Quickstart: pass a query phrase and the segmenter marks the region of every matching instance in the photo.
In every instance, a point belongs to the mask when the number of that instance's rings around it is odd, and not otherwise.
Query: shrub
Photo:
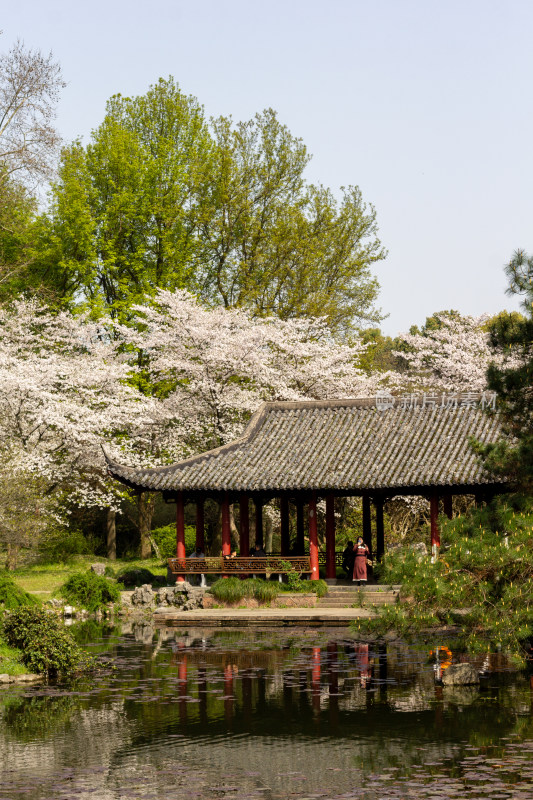
[[[441,518],[441,553],[434,564],[429,557],[422,557],[408,549],[387,554],[383,566],[383,581],[390,584],[402,584],[402,594],[406,599],[402,604],[380,612],[380,620],[361,621],[359,628],[379,633],[388,624],[401,633],[415,633],[434,625],[457,625],[457,609],[462,609],[459,630],[471,651],[486,652],[487,648],[501,649],[510,654],[523,653],[533,633],[533,499],[510,495],[496,498],[490,503],[451,520]]]
[[[300,583],[300,587],[299,591],[309,593],[315,593],[319,598],[325,596],[328,592],[328,586],[325,580],[320,579],[318,580],[302,580]]]
[[[176,556],[176,528],[175,524],[171,524],[157,528],[152,531],[152,536],[161,553],[162,558],[171,558]],[[186,552],[190,553],[194,550],[196,541],[196,532],[194,526],[185,526],[185,544]]]
[[[58,675],[68,675],[92,665],[93,663],[75,642],[69,631],[57,617],[41,609],[25,607],[7,614],[2,625],[2,633],[5,640],[10,646],[19,649],[22,653],[22,659],[27,668],[32,672],[54,677]]]
[[[42,539],[39,546],[41,557],[41,561],[52,563],[64,563],[72,559],[72,556],[93,554],[94,550],[93,543],[88,540],[80,531],[56,529],[45,534]]]
[[[211,590],[216,599],[222,602],[231,603],[239,602],[243,598],[254,598],[259,602],[269,602],[279,594],[280,590],[280,585],[276,582],[271,582],[260,579],[253,579],[242,580],[236,577],[220,578],[212,585]]]
[[[280,584],[276,582],[265,581],[260,579],[253,579],[253,578],[243,582],[247,583],[251,592],[253,597],[259,602],[267,603],[272,601],[280,593],[281,589]]]
[[[228,578],[220,578],[211,586],[211,592],[216,599],[223,602],[231,603],[240,601],[243,597],[247,596],[246,591],[244,586],[245,582],[235,577]]]
[[[288,569],[286,586],[289,591],[294,592],[316,593],[319,598],[327,594],[328,587],[325,581],[321,579],[317,580],[303,580],[295,569],[291,567],[290,562],[282,562],[284,568]]]
[[[39,605],[39,600],[34,596],[26,592],[16,584],[12,577],[6,571],[0,571],[0,606],[7,610],[12,610],[26,606],[34,606]]]
[[[136,586],[141,586],[144,584],[151,584],[154,582],[155,578],[154,574],[148,569],[139,567],[127,568],[120,571],[116,577],[117,581],[125,586],[131,587]]]
[[[102,576],[99,576],[91,571],[74,573],[59,589],[60,595],[70,603],[84,608],[90,611],[94,611],[110,603],[120,599],[120,591],[117,585],[111,582]]]

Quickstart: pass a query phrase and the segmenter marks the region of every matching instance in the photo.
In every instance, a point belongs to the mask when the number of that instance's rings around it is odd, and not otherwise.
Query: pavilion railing
[[[257,574],[284,574],[293,570],[300,574],[307,574],[311,572],[309,556],[270,556],[263,557],[236,557],[232,558],[219,556],[215,557],[195,558],[168,558],[168,569],[174,574]]]
[[[343,551],[335,551],[335,564],[340,567],[342,566],[343,556]],[[318,557],[319,565],[324,567],[326,564],[326,556],[325,552],[319,551]],[[281,554],[276,552],[270,555],[277,556],[281,557]]]

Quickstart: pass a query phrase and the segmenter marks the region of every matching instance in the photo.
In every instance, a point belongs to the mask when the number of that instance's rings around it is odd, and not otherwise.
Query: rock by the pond
[[[164,608],[170,606],[180,608],[185,611],[203,607],[203,600],[205,593],[205,588],[191,585],[188,581],[183,581],[171,586],[159,589],[157,593],[157,602],[159,608]]]
[[[203,587],[194,586],[184,580],[171,586],[162,587],[154,591],[151,584],[145,584],[135,589],[131,595],[131,605],[138,607],[151,607],[155,604],[157,604],[158,609],[172,607],[180,608],[183,610],[190,610],[198,608],[203,608],[203,599],[206,591]]]
[[[105,565],[101,563],[95,563],[90,566],[90,571],[94,573],[99,576],[104,576],[105,574]]]
[[[4,674],[0,674],[0,684],[23,683],[27,683],[34,682],[42,680],[42,676],[37,674],[27,673],[26,674],[12,675]]]
[[[442,679],[443,686],[461,686],[478,684],[480,681],[478,672],[475,667],[467,663],[463,663],[459,664],[452,664],[443,672]]]
[[[69,605],[65,605],[63,609],[63,613],[65,617],[70,617],[74,615],[75,611],[75,607]]]
[[[151,584],[144,584],[141,586],[136,588],[131,595],[131,601],[133,605],[137,605],[148,606],[153,604],[155,600],[155,594],[152,590]]]

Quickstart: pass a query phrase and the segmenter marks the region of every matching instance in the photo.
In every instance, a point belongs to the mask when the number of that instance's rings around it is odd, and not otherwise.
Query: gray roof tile
[[[371,399],[350,400],[265,403],[254,415],[241,439],[225,446],[168,466],[151,469],[122,466],[108,458],[109,473],[118,479],[139,489],[157,491],[290,491],[316,489],[359,492],[427,486],[448,487],[496,483],[495,479],[485,473],[470,443],[472,438],[485,443],[494,442],[502,436],[497,414],[488,415],[478,407],[441,408],[435,407],[404,409],[398,406],[379,412]]]

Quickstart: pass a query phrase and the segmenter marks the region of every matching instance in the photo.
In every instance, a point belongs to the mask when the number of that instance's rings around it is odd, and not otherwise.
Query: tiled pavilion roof
[[[472,439],[486,444],[502,437],[498,416],[484,412],[478,397],[474,403],[471,395],[464,395],[468,400],[441,397],[406,403],[397,397],[392,407],[378,411],[375,398],[326,401],[282,402],[266,403],[255,413],[241,438],[232,443],[168,466],[150,469],[123,466],[107,457],[109,474],[137,490],[160,491],[170,494],[180,490],[188,493],[249,492],[267,493],[318,490],[357,494],[374,491],[408,490],[438,487],[457,488],[495,485],[497,481],[485,472],[471,446]]]

